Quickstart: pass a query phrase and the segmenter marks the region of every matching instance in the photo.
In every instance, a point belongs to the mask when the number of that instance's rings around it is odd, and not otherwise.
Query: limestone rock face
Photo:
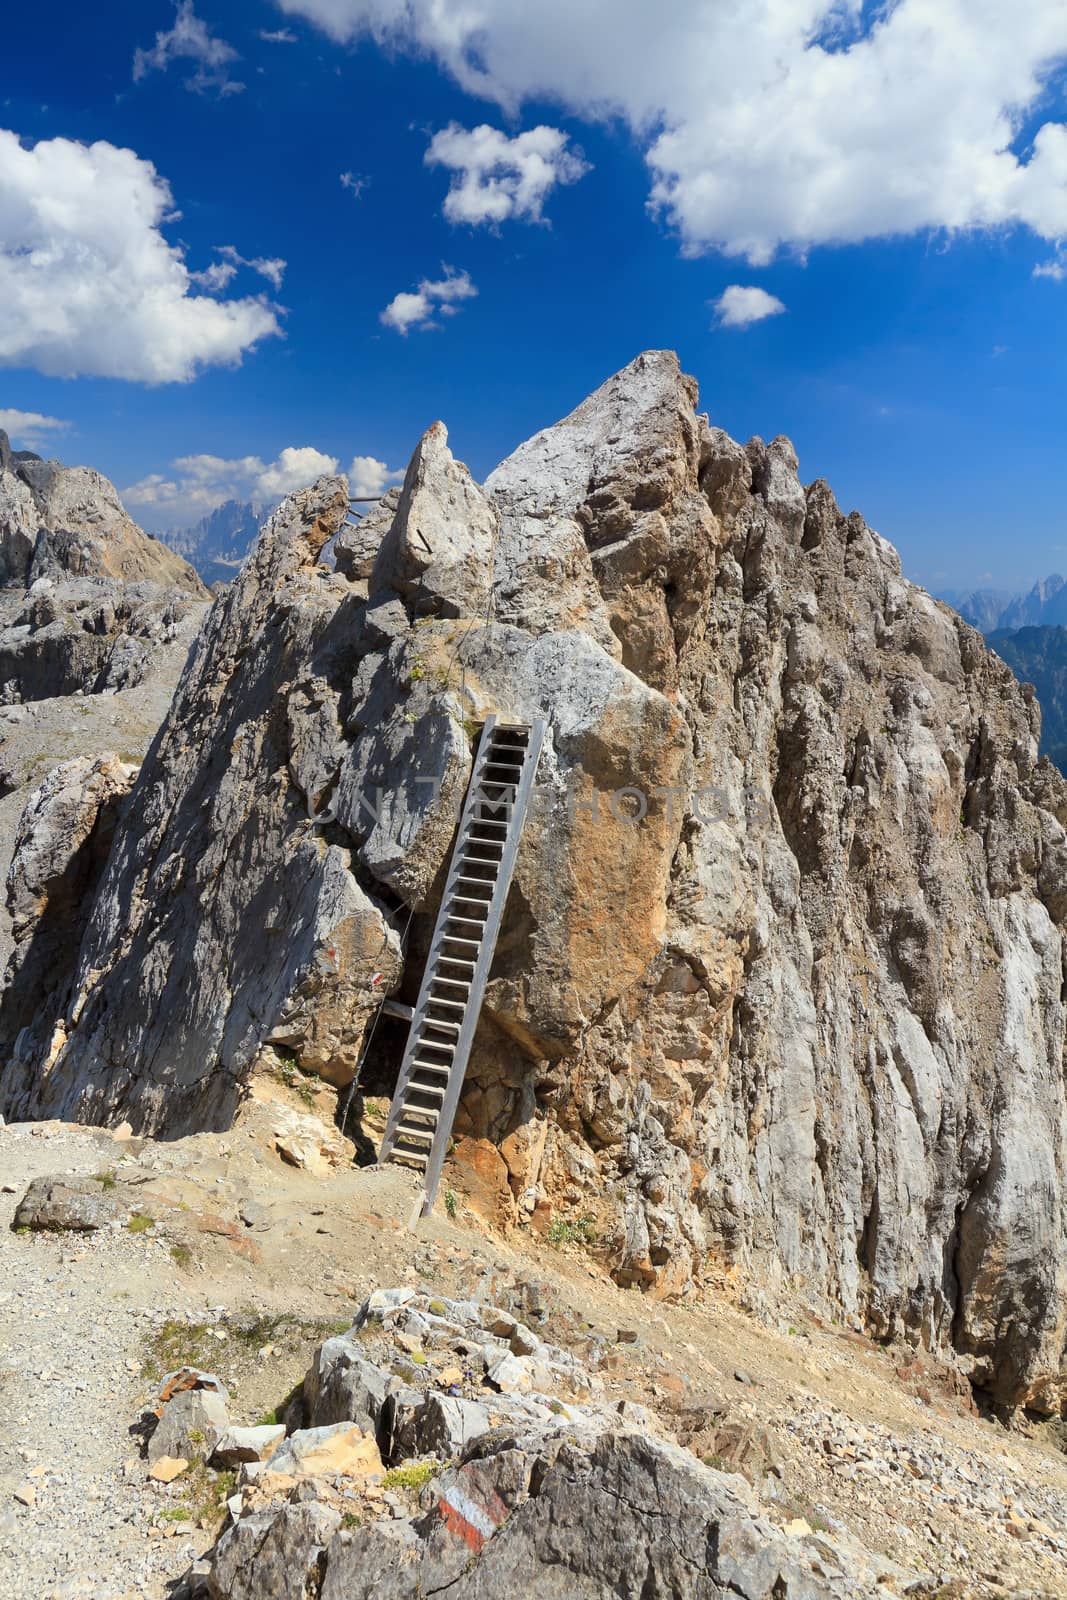
[[[143,533],[126,513],[111,482],[88,467],[69,468],[27,452],[12,452],[6,436],[0,432],[0,702],[17,703],[81,693],[115,692],[137,684],[149,676],[163,648],[183,632],[189,638],[201,619],[208,592],[191,566],[160,542]]]
[[[184,636],[189,643],[204,614],[205,605],[186,590],[147,581],[133,584],[105,578],[41,578],[36,579],[27,591],[0,591],[0,699],[9,704],[86,693],[111,693],[134,686],[149,676],[163,648]]]
[[[100,757],[73,759],[54,769],[29,797],[20,821],[6,887],[7,908],[12,920],[13,949],[5,977],[5,1000],[0,1009],[0,1054],[7,1060],[15,1053],[18,1034],[38,1023],[44,1011],[51,1019],[62,1014],[95,886],[107,859],[120,807],[132,784],[137,769],[110,753]],[[50,1054],[62,1039],[61,1032],[46,1043]]]
[[[646,353],[476,486],[436,425],[419,444],[402,492],[336,541],[336,571],[318,560],[344,516],[344,483],[330,478],[281,507],[199,640],[168,719],[124,809],[65,1000],[21,1028],[1,1086],[7,1114],[66,1114],[176,1133],[229,1119],[260,1043],[273,1036],[337,1083],[350,1076],[378,992],[401,984],[413,996],[471,762],[470,733],[486,713],[547,719],[545,750],[456,1129],[457,1152],[491,1153],[501,1216],[593,1215],[620,1282],[681,1295],[692,1279],[748,1281],[757,1307],[789,1287],[857,1326],[949,1351],[994,1402],[1054,1412],[1063,1404],[1067,1282],[1064,924],[1067,917],[1067,784],[1037,753],[1038,708],[971,627],[903,579],[895,552],[820,481],[804,487],[789,440],[734,442],[695,412],[696,389],[669,352]],[[14,982],[3,1008],[29,1006]]]
[[[492,574],[493,549],[496,537],[496,514],[464,466],[452,458],[443,424],[435,423],[422,438],[409,466],[393,520],[381,544],[370,578],[372,591],[391,587],[418,605],[423,595],[432,611],[453,615],[477,615],[488,603]]]
[[[64,467],[57,461],[44,461],[30,452],[12,452],[6,435],[0,434],[0,583],[29,584],[41,577],[104,577],[131,583],[147,580],[202,598],[208,593],[192,567],[160,542],[147,536],[128,516],[112,483],[91,467]]]
[[[351,874],[349,849],[315,823],[332,780],[330,742],[338,736],[353,620],[343,580],[325,581],[315,566],[321,547],[341,522],[347,504],[342,480],[328,479],[288,500],[267,524],[240,578],[213,610],[194,648],[167,720],[140,773],[82,942],[69,1002],[61,1020],[44,1016],[20,1035],[8,1070],[8,1104],[107,1121],[119,1107],[140,1127],[173,1129],[228,1125],[256,1052],[266,1039],[286,1043],[329,1076],[349,1077],[365,1019],[377,1004],[376,973],[391,987],[399,965],[399,943],[380,909]],[[53,1057],[56,1021],[68,1040]],[[16,1005],[18,984],[2,1012]]]

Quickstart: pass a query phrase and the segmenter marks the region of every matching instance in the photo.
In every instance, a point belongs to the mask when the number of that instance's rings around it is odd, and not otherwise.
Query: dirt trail
[[[504,1276],[539,1283],[561,1334],[582,1351],[598,1348],[611,1393],[653,1407],[702,1453],[721,1454],[724,1426],[755,1440],[756,1479],[774,1515],[853,1536],[940,1581],[966,1580],[958,1595],[1064,1594],[1067,1565],[1067,1458],[1046,1441],[977,1419],[942,1369],[819,1323],[798,1306],[780,1329],[770,1328],[715,1295],[691,1305],[663,1306],[614,1286],[592,1253],[576,1245],[559,1249],[521,1233],[501,1238],[460,1199],[455,1220],[439,1215],[408,1231],[414,1186],[405,1173],[320,1164],[316,1174],[294,1168],[277,1153],[279,1118],[306,1116],[308,1107],[273,1090],[229,1135],[202,1135],[173,1144],[115,1142],[108,1133],[53,1124],[0,1127],[0,1590],[6,1600],[162,1600],[179,1574],[211,1544],[214,1513],[202,1485],[149,1483],[137,1426],[162,1370],[185,1359],[215,1367],[230,1388],[233,1420],[257,1422],[300,1380],[315,1346],[376,1286],[426,1281],[443,1293],[483,1291]],[[100,1176],[100,1190],[145,1208],[143,1231],[131,1231],[124,1219],[87,1235],[16,1234],[9,1228],[16,1204],[32,1177],[68,1172]]]

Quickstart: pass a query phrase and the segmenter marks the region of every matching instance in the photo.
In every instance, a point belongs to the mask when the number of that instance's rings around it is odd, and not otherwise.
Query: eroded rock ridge
[[[1060,1409],[1067,1302],[1064,920],[1067,916],[1067,787],[1037,752],[1038,708],[971,627],[903,579],[895,551],[819,481],[804,487],[789,440],[735,442],[696,412],[696,388],[669,352],[646,353],[476,485],[436,423],[419,443],[403,488],[336,541],[333,571],[320,558],[345,519],[346,484],[331,477],[284,502],[201,634],[165,725],[122,810],[77,955],[50,963],[51,999],[29,1008],[14,978],[0,1014],[6,1112],[118,1121],[158,1134],[227,1124],[265,1040],[341,1085],[350,1080],[382,989],[413,995],[471,761],[471,734],[485,713],[548,719],[546,751],[455,1132],[506,1219],[592,1213],[621,1282],[679,1295],[693,1279],[744,1276],[767,1302],[796,1286],[871,1330],[949,1350],[996,1403]],[[368,1070],[386,1090],[400,1051],[379,1039]]]

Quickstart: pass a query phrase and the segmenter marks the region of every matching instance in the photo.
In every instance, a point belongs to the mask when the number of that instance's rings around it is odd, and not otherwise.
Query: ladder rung
[[[441,954],[438,958],[439,963],[464,966],[469,968],[473,971],[476,967],[477,963],[466,958],[459,958]]]
[[[413,1142],[424,1143],[428,1146],[432,1145],[436,1127],[436,1118],[434,1126],[422,1128],[405,1123],[401,1123],[397,1129],[397,1137]]]
[[[447,1007],[455,1010],[464,1011],[466,1008],[466,1002],[452,1000],[442,997],[430,995],[429,1000],[429,1004]]]
[[[472,826],[508,829],[510,825],[509,821],[490,818],[474,818],[472,821]]]
[[[493,880],[489,879],[473,877],[462,873],[457,875],[457,881],[484,887],[493,888],[494,884]]]
[[[409,1153],[429,1156],[433,1141],[434,1129],[419,1130],[417,1134],[413,1134],[411,1129],[405,1127],[397,1129],[397,1138],[403,1138],[413,1143],[417,1137],[421,1146],[418,1150],[412,1149]]]
[[[441,1030],[446,1030],[455,1033],[460,1032],[460,1025],[456,1023],[430,1018],[426,1018],[423,1024],[423,1028],[430,1027]]]
[[[423,1084],[412,1079],[408,1085],[407,1094],[416,1093],[444,1097],[447,1089],[447,1084]]]
[[[481,946],[481,941],[469,939],[453,934],[445,934],[443,942],[458,943],[477,949]]]
[[[451,1074],[452,1064],[438,1063],[424,1060],[420,1057],[412,1061],[412,1070],[421,1069],[443,1074],[446,1078]]]
[[[397,1131],[420,1137],[432,1137],[439,1117],[439,1109],[410,1106],[405,1099],[401,1119]],[[427,1123],[413,1122],[406,1120],[411,1115],[428,1119]]]
[[[444,977],[440,977],[435,974],[432,980],[433,983],[437,983],[446,984],[451,987],[465,989],[469,991],[470,985],[469,980],[463,979],[463,980]]]
[[[480,927],[484,927],[484,921],[480,919],[474,919],[451,913],[448,913],[447,921],[460,923],[467,926]]]

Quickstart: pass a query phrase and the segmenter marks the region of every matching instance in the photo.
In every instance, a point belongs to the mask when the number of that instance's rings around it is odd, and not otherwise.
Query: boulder
[[[285,1436],[285,1429],[283,1424],[264,1424],[255,1426],[243,1427],[228,1426],[217,1438],[212,1455],[212,1464],[227,1467],[235,1467],[248,1462],[264,1462],[270,1459]]]
[[[454,460],[447,444],[447,429],[438,421],[424,434],[411,459],[392,522],[380,546],[369,580],[372,592],[390,588],[400,594],[415,612],[457,617],[485,612],[490,602],[497,520],[493,507],[463,464]]]
[[[318,1591],[324,1565],[325,1548],[341,1524],[339,1511],[313,1501],[286,1506],[279,1511],[251,1514],[236,1522],[224,1535],[213,1556],[209,1580],[211,1594],[217,1600],[306,1600]]]
[[[340,1422],[330,1425],[298,1430],[288,1436],[267,1460],[266,1472],[299,1479],[338,1476],[364,1483],[378,1481],[384,1474],[382,1459],[373,1435],[352,1423]]]
[[[182,1458],[189,1462],[210,1459],[222,1437],[229,1429],[229,1419],[224,1397],[210,1388],[189,1388],[176,1393],[165,1405],[147,1446],[148,1460],[153,1463],[162,1457]]]
[[[338,1531],[326,1548],[322,1600],[412,1600],[427,1592],[463,1596],[463,1600],[506,1600],[526,1594],[561,1600],[602,1600],[607,1594],[653,1600],[711,1600],[739,1595],[751,1600],[867,1600],[878,1580],[868,1570],[849,1572],[825,1542],[815,1562],[801,1537],[790,1538],[748,1508],[725,1478],[665,1442],[609,1431],[598,1436],[500,1442],[440,1476],[435,1511],[416,1522],[373,1522],[353,1532]],[[218,1587],[220,1600],[232,1591]]]
[[[28,1229],[32,1231],[55,1232],[67,1231],[93,1232],[128,1215],[129,1207],[113,1198],[110,1191],[95,1180],[70,1176],[63,1178],[38,1177],[32,1180],[16,1209],[12,1223],[13,1230]]]
[[[304,1408],[308,1424],[315,1427],[343,1422],[354,1422],[367,1431],[375,1431],[382,1406],[390,1387],[389,1377],[364,1357],[357,1345],[351,1338],[342,1335],[327,1340],[318,1349],[303,1383]]]

